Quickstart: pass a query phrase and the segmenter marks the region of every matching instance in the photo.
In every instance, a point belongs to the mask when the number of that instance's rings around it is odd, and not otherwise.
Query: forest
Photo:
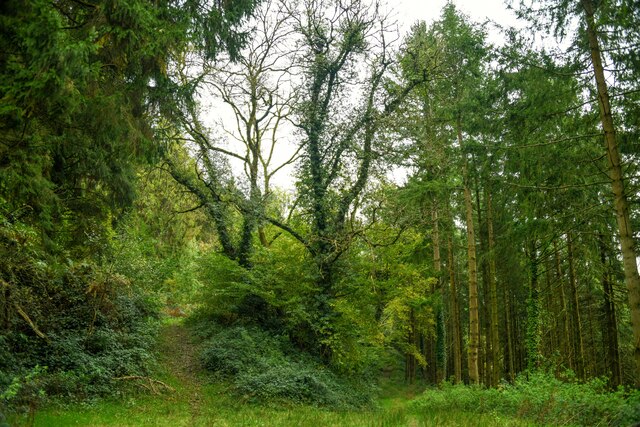
[[[449,0],[432,22],[417,19],[408,31],[400,31],[392,5],[374,0],[5,0],[0,3],[0,426],[198,426],[272,426],[567,425],[630,426],[640,422],[640,281],[637,250],[640,231],[640,3],[636,0],[507,0],[522,26],[475,21]]]

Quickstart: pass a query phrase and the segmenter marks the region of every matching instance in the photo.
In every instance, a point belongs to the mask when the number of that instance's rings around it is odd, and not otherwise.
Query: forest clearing
[[[517,23],[474,20],[449,0],[434,19],[400,24],[392,5],[372,0],[4,0],[0,12],[0,425],[173,426],[342,425],[346,426],[497,425],[633,426],[640,422],[640,282],[637,247],[640,236],[640,4],[635,0],[508,0],[503,8]]]

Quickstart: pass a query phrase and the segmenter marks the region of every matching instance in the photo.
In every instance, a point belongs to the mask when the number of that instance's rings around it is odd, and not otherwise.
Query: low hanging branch
[[[153,394],[158,395],[162,392],[158,390],[157,386],[159,386],[163,389],[173,392],[175,392],[175,389],[167,384],[159,380],[153,379],[149,377],[133,375],[128,376],[124,376],[112,378],[115,380],[129,380],[140,381],[136,384],[148,390]]]

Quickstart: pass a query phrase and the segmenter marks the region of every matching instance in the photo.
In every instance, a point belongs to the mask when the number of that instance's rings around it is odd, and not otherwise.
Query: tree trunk
[[[511,299],[509,290],[505,286],[504,288],[505,314],[505,319],[507,335],[508,368],[509,379],[512,383],[515,379],[515,372],[514,335],[514,330],[512,322],[512,318]]]
[[[530,242],[530,247],[527,252],[529,257],[530,267],[530,288],[529,299],[527,303],[527,334],[526,339],[527,361],[527,371],[534,371],[539,367],[540,357],[540,309],[538,277],[538,261],[537,249],[535,240]]]
[[[569,282],[572,301],[571,308],[571,313],[574,329],[574,343],[577,375],[581,379],[585,379],[584,360],[584,350],[582,324],[581,320],[577,287],[577,280],[575,270],[574,248],[571,233],[567,233],[569,272]]]
[[[460,314],[457,288],[455,278],[455,272],[453,250],[453,240],[451,234],[448,235],[448,258],[449,280],[451,299],[451,309],[452,325],[454,374],[456,383],[462,382],[462,345],[460,319]]]
[[[559,250],[556,241],[554,241],[555,262],[556,268],[556,275],[560,292],[559,291],[561,310],[561,337],[560,341],[561,343],[560,348],[564,357],[566,357],[567,366],[572,370],[575,370],[575,366],[571,343],[572,343],[570,332],[570,321],[564,287],[564,280],[561,266]]]
[[[602,267],[602,282],[604,298],[605,327],[604,331],[607,355],[607,363],[606,370],[610,380],[610,384],[612,388],[617,388],[621,383],[621,369],[618,338],[618,332],[616,318],[616,313],[613,290],[613,286],[607,261],[606,250],[606,246],[604,240],[604,235],[600,234],[598,238]]]
[[[440,248],[439,218],[437,206],[434,206],[433,213],[433,236],[434,258],[434,269],[437,279],[437,283],[435,291],[438,301],[436,311],[436,327],[435,358],[436,372],[435,379],[436,383],[442,382],[445,378],[446,362],[445,335],[442,291],[442,279],[441,274],[442,270]]]
[[[466,219],[468,255],[469,295],[469,320],[470,324],[468,357],[470,382],[473,384],[479,384],[478,356],[479,356],[479,320],[477,268],[474,227],[473,218],[473,209],[471,195],[468,179],[467,163],[465,159],[464,168],[465,181],[464,190],[464,196],[466,215]],[[460,134],[459,139],[462,139]]]
[[[544,261],[545,281],[545,287],[546,291],[544,292],[545,310],[549,324],[546,329],[547,333],[543,337],[543,344],[545,349],[544,356],[555,361],[555,353],[559,348],[559,344],[557,340],[558,325],[557,318],[557,311],[554,303],[553,296],[551,291],[553,282],[552,277],[552,270],[550,258],[546,257]]]
[[[483,215],[482,203],[479,190],[480,186],[478,182],[477,175],[474,175],[475,201],[476,202],[475,209],[477,213],[478,235],[476,253],[486,254],[480,257],[480,275],[481,279],[478,283],[479,344],[478,366],[479,368],[479,382],[490,388],[490,372],[492,363],[491,356],[491,342],[489,338],[490,322],[489,308],[487,302],[489,298],[487,285],[489,272],[488,260],[486,255],[488,244],[486,222]],[[475,159],[472,155],[473,164],[475,164]]]
[[[616,132],[613,120],[607,85],[605,78],[595,20],[593,0],[582,0],[582,5],[585,12],[586,27],[599,102],[600,115],[602,124],[609,168],[609,175],[614,196],[620,242],[622,251],[625,280],[628,291],[631,318],[634,340],[634,357],[636,364],[636,380],[640,386],[640,277],[638,272],[633,234],[630,220],[629,205],[625,191],[621,162],[616,139]]]
[[[497,294],[496,271],[495,248],[495,239],[493,225],[493,214],[491,190],[488,190],[486,196],[487,221],[489,253],[489,270],[488,283],[490,299],[491,316],[490,329],[490,334],[492,357],[491,386],[496,387],[500,381],[501,371],[501,361],[498,322],[498,309]]]

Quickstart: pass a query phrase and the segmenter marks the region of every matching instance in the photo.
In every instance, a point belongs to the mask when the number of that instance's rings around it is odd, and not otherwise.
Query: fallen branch
[[[42,332],[39,329],[35,324],[17,302],[14,306],[16,310],[20,315],[28,324],[31,328],[36,334],[38,336],[43,339],[44,339],[48,342],[49,342],[49,338]]]
[[[131,375],[129,376],[115,377],[114,380],[139,380],[143,382],[137,384],[155,394],[162,394],[154,385],[158,385],[172,392],[175,392],[175,389],[167,384],[159,380],[144,376]],[[147,384],[143,383],[146,382]]]

